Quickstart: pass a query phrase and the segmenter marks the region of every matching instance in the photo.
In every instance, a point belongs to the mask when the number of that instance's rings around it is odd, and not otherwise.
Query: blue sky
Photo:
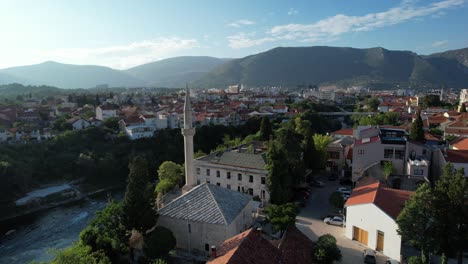
[[[82,0],[78,1],[46,0],[0,0],[0,68],[38,63],[49,60],[75,64],[96,64],[122,69],[157,60],[181,55],[203,55],[235,58],[257,53],[279,46],[309,46],[320,45],[364,48],[380,46],[388,49],[412,51],[423,54],[468,47],[468,13],[467,0],[436,0],[432,1],[414,0],[392,1],[374,0],[268,1],[221,1],[187,0],[155,1]]]

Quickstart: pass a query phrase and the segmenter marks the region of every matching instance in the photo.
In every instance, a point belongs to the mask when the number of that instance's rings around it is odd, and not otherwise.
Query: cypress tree
[[[272,127],[270,121],[268,117],[263,117],[261,122],[260,129],[260,135],[262,140],[268,140],[270,136],[271,135],[273,134]]]
[[[410,134],[409,136],[411,140],[420,141],[420,142],[424,142],[424,137],[423,122],[422,120],[420,111],[418,111],[417,116],[410,129]]]
[[[466,106],[463,102],[461,105],[460,112],[467,112]]]
[[[124,211],[126,216],[128,229],[136,229],[140,231],[145,231],[153,226],[156,222],[156,215],[153,209],[153,187],[151,183],[151,178],[148,169],[148,164],[145,158],[137,156],[130,162],[129,167],[128,183],[123,203],[124,205]]]
[[[268,189],[270,193],[270,202],[274,204],[283,204],[288,202],[289,197],[289,193],[290,179],[288,171],[288,163],[285,159],[286,155],[285,151],[280,148],[274,143],[272,142],[269,147],[269,150],[267,154],[267,165],[266,167],[268,172],[267,185]]]

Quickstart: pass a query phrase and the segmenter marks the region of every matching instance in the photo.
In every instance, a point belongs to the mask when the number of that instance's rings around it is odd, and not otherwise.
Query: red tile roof
[[[468,163],[468,150],[446,150],[446,154],[447,154],[446,158],[445,158],[447,162],[456,163]]]
[[[297,228],[295,225],[290,225],[286,231],[279,245],[279,250],[281,251],[283,259],[285,264],[298,264],[302,263],[306,264],[313,263],[313,259],[312,259],[315,243],[313,242],[299,230]]]
[[[353,129],[342,129],[335,131],[330,134],[341,135],[347,135],[352,136],[353,134]]]
[[[207,264],[256,264],[283,263],[280,250],[274,246],[264,238],[262,236],[259,232],[250,229],[246,231],[223,242],[223,243],[217,251],[217,257],[207,262]]]
[[[396,219],[399,214],[412,193],[413,192],[408,191],[392,189],[383,187],[377,179],[369,177],[366,177],[359,181],[356,187],[352,192],[350,196],[345,205],[347,207],[355,205],[365,204],[372,203],[393,218]]]
[[[355,142],[355,146],[356,146],[372,143],[379,141],[380,141],[380,137],[378,136],[373,136],[375,137],[368,138],[364,138],[360,140],[356,140]],[[362,141],[367,139],[369,139],[369,141],[364,141],[364,142]]]
[[[458,150],[468,150],[468,138],[466,137],[461,137],[456,139],[455,139],[450,142],[449,143],[449,144]]]

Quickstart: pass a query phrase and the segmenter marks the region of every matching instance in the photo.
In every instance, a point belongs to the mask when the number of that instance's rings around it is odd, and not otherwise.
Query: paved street
[[[312,191],[308,201],[306,207],[302,208],[301,212],[297,218],[296,225],[301,231],[314,241],[316,241],[319,236],[329,233],[333,235],[337,239],[337,243],[342,253],[343,257],[341,263],[348,264],[363,263],[362,251],[367,247],[357,241],[353,241],[345,237],[345,228],[324,224],[323,218],[331,214],[338,215],[338,211],[331,206],[328,201],[330,194],[335,191],[339,185],[338,180],[334,181],[330,181],[324,176],[317,177],[315,178],[323,182],[327,185],[322,188],[316,187],[312,187]],[[386,257],[379,253],[377,255],[377,264],[385,264]]]

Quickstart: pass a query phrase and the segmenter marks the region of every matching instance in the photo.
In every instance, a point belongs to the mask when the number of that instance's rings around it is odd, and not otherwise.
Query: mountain
[[[459,62],[461,64],[467,67],[468,67],[468,48],[463,48],[465,49],[452,50],[439,53],[432,54],[426,57],[430,59],[431,58],[442,58],[450,60],[455,60]]]
[[[292,86],[314,84],[395,84],[399,83],[418,84],[447,85],[451,87],[457,87],[468,86],[468,67],[464,65],[454,58],[424,56],[408,51],[392,51],[381,48],[358,49],[338,47],[315,46],[313,47],[280,47],[261,53],[230,61],[215,68],[195,83],[196,87],[224,87],[228,85],[240,83],[250,86],[268,86],[273,85]]]
[[[202,77],[216,67],[230,60],[204,56],[185,56],[183,57],[176,57],[162,60],[145,64],[131,68],[125,71],[129,74],[139,79],[146,81],[148,84],[161,87],[184,87],[186,83],[190,83]]]
[[[106,67],[90,65],[80,65],[64,64],[50,61],[34,65],[14,67],[0,70],[0,74],[6,74],[15,78],[22,79],[24,80],[19,82],[23,84],[46,85],[62,88],[89,88],[94,87],[97,85],[106,84],[112,87],[130,87],[143,86],[148,85],[143,81],[138,79],[124,72]]]
[[[25,80],[17,77],[12,76],[8,74],[0,72],[0,85],[4,84],[17,83],[27,83],[29,82]]]

